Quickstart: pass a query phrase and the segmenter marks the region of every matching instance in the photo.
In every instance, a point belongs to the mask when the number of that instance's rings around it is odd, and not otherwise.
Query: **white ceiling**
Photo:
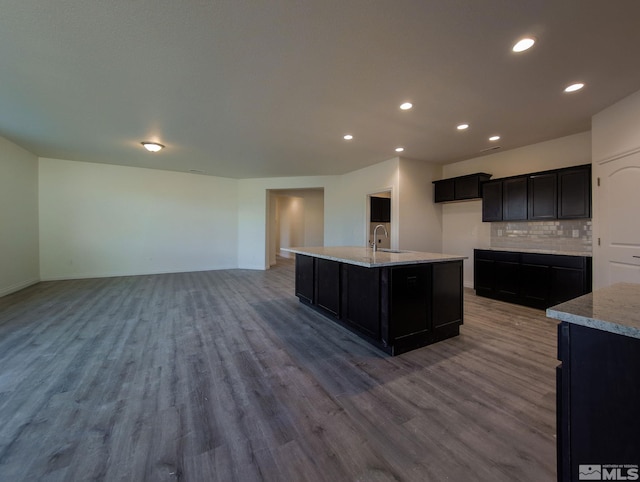
[[[233,178],[341,174],[398,156],[393,149],[402,144],[405,157],[440,163],[475,157],[492,144],[486,139],[497,132],[503,150],[589,130],[590,116],[640,88],[640,0],[551,0],[547,1],[481,0],[223,0],[0,0],[0,133],[38,156],[183,171],[194,169],[213,175]],[[515,55],[509,48],[523,34],[534,34],[539,41],[531,51]],[[139,145],[142,140],[156,140],[168,146],[158,154],[149,154]],[[568,95],[561,92],[569,82],[585,81],[583,91]],[[411,111],[400,111],[399,104],[407,99],[415,104]],[[458,132],[454,127],[463,121],[472,124],[467,132]],[[341,138],[346,132],[355,136],[349,143]]]

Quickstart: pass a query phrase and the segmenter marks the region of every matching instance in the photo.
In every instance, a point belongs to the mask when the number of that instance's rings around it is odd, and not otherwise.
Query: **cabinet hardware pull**
[[[632,257],[636,258],[640,258],[640,256],[633,255]]]

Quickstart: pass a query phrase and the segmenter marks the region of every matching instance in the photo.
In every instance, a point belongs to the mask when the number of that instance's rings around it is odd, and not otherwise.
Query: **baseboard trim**
[[[42,280],[39,279],[34,279],[23,282],[4,288],[0,289],[0,297],[3,297],[21,290],[38,283]]]
[[[146,272],[128,272],[106,273],[88,273],[57,276],[42,276],[40,281],[56,281],[80,279],[110,278],[115,277],[140,276],[153,275],[184,273],[209,271],[238,269],[237,266],[218,266],[202,269],[187,269],[165,270]]]

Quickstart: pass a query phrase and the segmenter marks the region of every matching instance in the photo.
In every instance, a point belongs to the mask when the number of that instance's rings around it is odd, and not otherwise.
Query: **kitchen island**
[[[547,316],[561,321],[558,330],[558,357],[562,363],[557,369],[557,424],[558,480],[564,482],[582,480],[638,480],[640,464],[640,419],[637,414],[640,403],[640,284],[618,283],[547,309]]]
[[[396,355],[458,335],[460,326],[463,322],[463,262],[464,256],[408,251],[386,250],[361,247],[303,247],[286,249],[296,255],[296,277],[295,294],[301,302],[315,309],[389,354]]]

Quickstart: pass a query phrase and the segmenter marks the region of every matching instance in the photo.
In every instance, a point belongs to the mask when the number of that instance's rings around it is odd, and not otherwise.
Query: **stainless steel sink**
[[[411,251],[402,250],[398,250],[382,248],[380,248],[377,250],[381,252],[394,253],[408,253]]]

